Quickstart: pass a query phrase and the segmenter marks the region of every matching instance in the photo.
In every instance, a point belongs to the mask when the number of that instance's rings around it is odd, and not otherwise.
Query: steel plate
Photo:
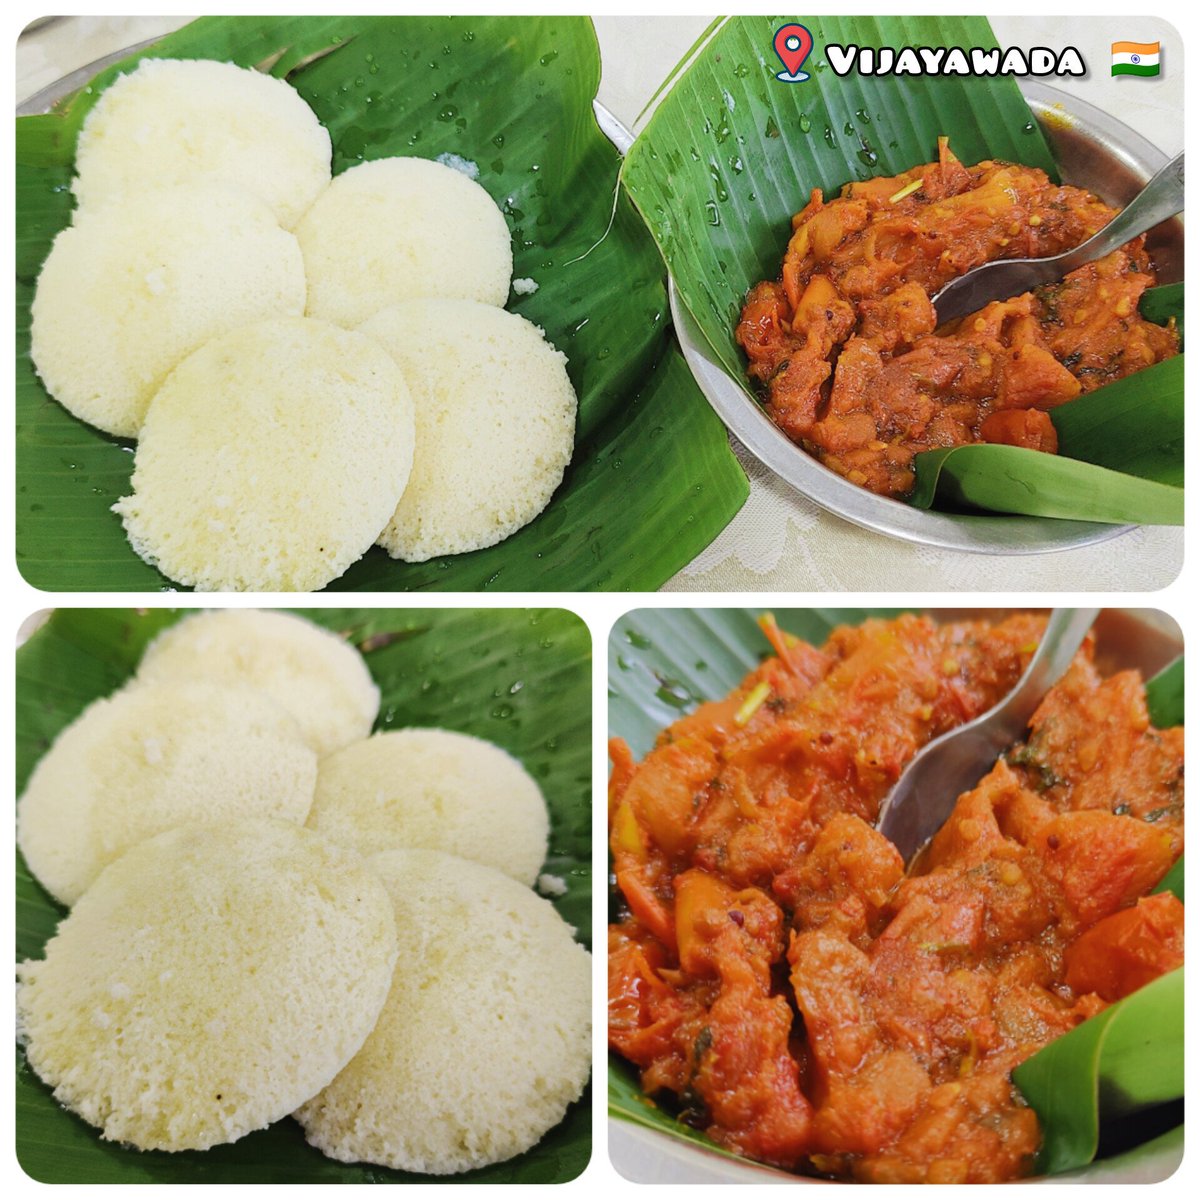
[[[901,501],[876,495],[847,481],[801,450],[769,419],[747,389],[727,375],[681,301],[672,280],[669,286],[671,310],[684,355],[702,391],[734,437],[765,465],[802,495],[826,510],[865,529],[912,542],[965,552],[1010,555],[1040,553],[1087,546],[1117,538],[1135,528],[1080,521],[1016,516],[955,515],[918,509]],[[1021,87],[1060,167],[1064,181],[1092,190],[1109,204],[1125,205],[1168,158],[1133,129],[1096,107],[1038,81],[1028,81]],[[1164,284],[1183,278],[1183,223],[1177,218],[1156,228],[1147,238]]]

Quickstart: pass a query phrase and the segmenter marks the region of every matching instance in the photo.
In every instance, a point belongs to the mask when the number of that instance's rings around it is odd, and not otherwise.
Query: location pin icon
[[[800,70],[813,48],[813,36],[802,24],[785,24],[775,33],[773,45],[775,50],[786,70],[775,75],[777,79],[787,82],[799,82],[808,80],[810,76]]]

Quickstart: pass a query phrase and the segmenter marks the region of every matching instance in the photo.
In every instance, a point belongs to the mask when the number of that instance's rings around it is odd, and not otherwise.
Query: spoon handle
[[[1029,720],[1047,691],[1063,675],[1100,610],[1096,609],[1056,609],[1051,612],[1041,640],[1020,680],[1002,701],[973,720],[934,739],[914,756],[879,809],[877,829],[893,843],[907,864],[944,823],[961,794],[976,786],[1001,754],[1024,736]]]
[[[1050,613],[1042,639],[1024,674],[1000,706],[1001,711],[1024,727],[1049,688],[1061,678],[1100,612],[1098,608],[1077,609],[1057,608]]]
[[[1102,257],[1184,210],[1184,151],[1180,153],[1158,172],[1126,207],[1094,236],[1059,258],[1062,274]]]

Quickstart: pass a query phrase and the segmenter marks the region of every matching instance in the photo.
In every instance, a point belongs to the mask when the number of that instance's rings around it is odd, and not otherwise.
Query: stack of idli
[[[546,888],[547,809],[539,786],[516,759],[487,741],[449,730],[418,728],[370,735],[381,697],[362,656],[344,638],[289,613],[227,609],[186,616],[152,639],[133,678],[109,698],[97,700],[61,732],[36,767],[18,804],[18,844],[33,874],[69,911],[40,959],[18,967],[17,1019],[28,1062],[61,1103],[112,1139],[143,1150],[201,1150],[232,1141],[294,1113],[311,1144],[333,1158],[441,1175],[504,1161],[534,1146],[582,1093],[590,1072],[590,957],[551,904],[530,889]]]
[[[307,825],[330,839],[366,855],[389,849],[416,848],[442,851],[492,867],[528,886],[534,885],[547,852],[548,814],[540,788],[520,763],[494,744],[462,733],[422,727],[381,733],[348,746],[322,760]]]
[[[472,300],[502,308],[507,301],[513,273],[511,238],[503,215],[485,189],[463,172],[425,158],[397,157],[365,162],[344,172],[331,181],[295,229],[308,275],[307,313],[351,329],[392,304],[430,296]]]
[[[57,739],[33,772],[18,809],[18,843],[35,877],[63,904],[72,906],[108,864],[145,839],[195,819],[223,821],[249,816],[272,817],[303,824],[313,802],[318,760],[291,715],[266,695],[248,687],[184,680],[171,683],[134,685],[91,704]]]
[[[446,1175],[507,1159],[532,1147],[582,1094],[590,1072],[590,958],[548,902],[494,869],[433,851],[393,849],[367,861],[392,898],[400,948],[390,993],[372,1033],[338,1077],[295,1113],[310,1143],[341,1162],[365,1161],[404,1170]]]
[[[58,235],[40,274],[32,312],[31,354],[46,389],[76,416],[117,437],[138,439],[131,493],[113,506],[135,551],[167,577],[200,590],[314,591],[336,579],[377,541],[394,557],[415,563],[495,545],[538,516],[562,481],[573,450],[577,404],[564,359],[536,325],[503,310],[513,283],[512,240],[503,214],[466,160],[398,157],[362,163],[330,179],[330,137],[299,93],[286,82],[230,63],[145,58],[102,91],[83,122],[76,148],[74,223]]]
[[[59,927],[40,961],[27,961],[19,970],[18,1014],[28,1062],[64,1105],[101,1130],[103,1137],[149,1150],[205,1149],[237,1139],[286,1116],[338,1076],[371,1033],[386,999],[397,951],[393,911],[384,884],[359,858],[295,824],[242,817],[222,823],[188,824],[140,843],[103,871]]]
[[[279,227],[269,207],[252,194],[204,182],[142,191],[119,203],[79,210],[72,225],[59,234],[43,267],[32,307],[32,355],[47,389],[76,416],[117,437],[137,438],[152,399],[172,372],[187,356],[214,338],[261,319],[279,315],[302,316],[305,299],[305,270],[296,237]]]
[[[413,411],[404,379],[391,357],[367,337],[319,321],[293,316],[246,326],[208,343],[181,364],[161,388],[148,412],[136,453],[131,494],[115,504],[134,550],[169,577],[200,590],[308,591],[321,588],[352,565],[372,543],[406,486],[413,458]]]
[[[229,185],[259,198],[271,208],[282,228],[292,230],[329,181],[332,149],[328,133],[296,90],[281,79],[227,62],[144,58],[128,73],[119,75],[100,94],[84,122],[76,143],[74,193],[81,210],[123,201],[140,192],[149,181],[190,185],[205,180]]]
[[[190,822],[272,817],[304,826],[312,807],[321,757],[367,737],[379,709],[379,692],[359,651],[337,635],[295,615],[250,609],[195,613],[168,627],[148,645],[137,674],[114,695],[96,700],[62,731],[34,769],[18,805],[18,844],[35,878],[61,903],[72,906],[106,868],[140,842]]]
[[[307,744],[322,758],[369,735],[379,710],[380,693],[361,654],[340,635],[291,613],[254,609],[227,609],[194,613],[167,627],[145,649],[137,672],[140,680],[163,683],[191,679],[250,686],[266,694],[295,719]]]

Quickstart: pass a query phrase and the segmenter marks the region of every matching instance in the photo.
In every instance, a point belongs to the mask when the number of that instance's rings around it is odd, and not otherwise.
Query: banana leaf
[[[946,135],[964,163],[993,157],[1043,168],[1058,177],[1050,150],[1013,78],[837,77],[820,55],[824,44],[995,46],[995,38],[985,17],[805,17],[815,42],[805,84],[779,84],[772,38],[783,18],[734,16],[719,27],[665,96],[626,157],[622,178],[664,255],[680,297],[727,374],[755,404],[733,332],[746,291],[758,280],[777,277],[792,217],[815,186],[833,194],[846,182],[896,173],[934,158],[938,135]],[[909,503],[950,512],[971,509],[1096,521],[1174,524],[1182,522],[1182,367],[1161,366],[1115,384],[1143,416],[1141,425],[1125,410],[1117,420],[1108,408],[1093,422],[1086,414],[1110,389],[1105,387],[1071,404],[1083,413],[1061,433],[1059,457],[985,446],[926,452],[916,457],[918,482]],[[1182,315],[1182,287],[1164,288],[1142,310],[1150,320]],[[1085,436],[1076,424],[1091,425],[1104,437]]]
[[[1184,881],[1185,875],[1184,858],[1182,854],[1161,882],[1154,890],[1155,894],[1170,891],[1183,903],[1185,899],[1185,892]]]
[[[1182,654],[1147,682],[1146,691],[1150,719],[1155,728],[1163,729],[1182,724],[1185,718],[1184,703],[1184,659]]]
[[[917,483],[910,499],[914,506],[948,511],[985,510],[1116,524],[1182,525],[1184,521],[1184,495],[1182,487],[1117,471],[1062,455],[1004,445],[980,444],[925,452],[916,456]],[[1134,435],[1135,453],[1154,453],[1153,431],[1148,429],[1156,404],[1144,404],[1140,419],[1130,409],[1128,419],[1113,423]],[[1152,461],[1152,470],[1182,475],[1182,459]],[[1182,446],[1182,403],[1178,408],[1180,427],[1177,445]]]
[[[1102,1121],[1117,1119],[1182,1098],[1184,1086],[1184,1051],[1183,1032],[1184,984],[1182,966],[1156,980],[1051,1043],[1013,1071],[1013,1079],[1038,1115],[1044,1131],[1038,1163],[1039,1170],[1047,1174],[1071,1170],[1093,1161],[1100,1143]]]
[[[1152,724],[1157,728],[1165,728],[1184,723],[1184,659],[1182,654],[1147,683],[1147,697],[1149,713]],[[1172,891],[1180,901],[1184,902],[1184,856],[1181,856],[1156,888],[1155,892]]]
[[[447,727],[490,739],[517,757],[540,783],[551,813],[550,851],[544,870],[564,880],[568,891],[553,902],[584,944],[591,942],[591,645],[588,630],[576,616],[561,609],[424,609],[388,610],[319,609],[297,611],[345,636],[361,649],[383,695],[378,730],[415,725]],[[462,1175],[436,1179],[372,1166],[339,1164],[308,1145],[290,1117],[235,1143],[203,1152],[142,1152],[101,1141],[97,1131],[56,1104],[49,1089],[31,1072],[19,1048],[16,1057],[16,1140],[18,1161],[30,1176],[45,1183],[382,1183],[425,1182],[538,1183],[567,1181],[582,1172],[591,1154],[591,1101],[587,1093],[537,1146],[516,1159]],[[61,609],[17,651],[16,784],[18,793],[53,738],[92,701],[126,682],[152,636],[182,614],[168,610]],[[38,956],[65,912],[31,878],[18,852],[16,868],[16,949],[18,960]]]
[[[1158,324],[1167,324],[1170,319],[1174,318],[1182,344],[1184,336],[1184,286],[1182,281],[1149,289],[1144,294],[1138,309],[1145,318]]]
[[[608,648],[609,734],[624,738],[639,759],[649,751],[662,728],[702,702],[723,697],[771,651],[757,623],[761,609],[639,609],[619,618],[611,631]],[[1074,1149],[1102,1127],[1087,1114],[1094,1111],[1090,1098],[1097,1088],[1106,1096],[1110,1085],[1125,1097],[1149,1095],[1155,1088],[1175,1096],[1173,1073],[1161,1087],[1137,1074],[1130,1065],[1137,1049],[1136,1039],[1125,1036],[1139,1026],[1163,1031],[1163,1054],[1155,1053],[1153,1062],[1172,1052],[1181,1064],[1182,1006],[1171,984],[1163,992],[1137,1004],[1153,1004],[1152,1020],[1119,1026],[1100,1063],[1100,1075],[1088,1075],[1083,1067],[1095,1064],[1069,1047],[1070,1062],[1058,1061],[1064,1075],[1070,1067],[1072,1084],[1055,1092],[1055,1103],[1043,1106],[1037,1084],[1017,1079],[1042,1120],[1047,1146],[1064,1141]],[[726,1154],[700,1131],[688,1127],[641,1092],[637,1069],[616,1054],[609,1054],[608,1101],[609,1116]],[[894,616],[898,609],[773,609],[780,628],[819,644],[835,625],[859,623],[868,616]],[[1166,727],[1183,721],[1182,656],[1148,682],[1147,697],[1155,726]],[[1144,1146],[1129,1148],[1097,1162],[1098,1181],[1107,1167],[1131,1165],[1174,1140],[1154,1138],[1162,1129],[1150,1129]],[[1038,1168],[1047,1174],[1082,1168],[1095,1155],[1095,1142],[1089,1157],[1049,1157]],[[1094,1021],[1103,1022],[1111,1009],[1029,1059],[1022,1072],[1084,1029],[1083,1039],[1092,1039]],[[1182,858],[1159,886],[1182,896]],[[1058,1068],[1044,1076],[1055,1079]]]
[[[620,157],[597,126],[591,107],[601,68],[591,21],[576,17],[344,17],[205,17],[105,71],[54,113],[17,120],[17,559],[28,582],[52,590],[173,590],[173,584],[135,556],[110,505],[128,491],[133,448],[80,423],[47,396],[29,362],[29,307],[37,274],[56,233],[70,222],[73,148],[82,117],[115,73],[144,56],[211,57],[269,69],[295,86],[331,132],[336,173],[364,160],[393,155],[454,153],[478,165],[480,183],[501,203],[513,234],[516,275],[539,283],[534,294],[514,297],[509,308],[539,325],[567,356],[580,407],[575,456],[557,496],[538,520],[495,548],[421,564],[402,564],[374,548],[336,583],[337,590],[514,590],[653,589],[710,543],[742,504],[749,488],[719,423],[684,367],[669,332],[663,268],[655,247],[617,184]]]

